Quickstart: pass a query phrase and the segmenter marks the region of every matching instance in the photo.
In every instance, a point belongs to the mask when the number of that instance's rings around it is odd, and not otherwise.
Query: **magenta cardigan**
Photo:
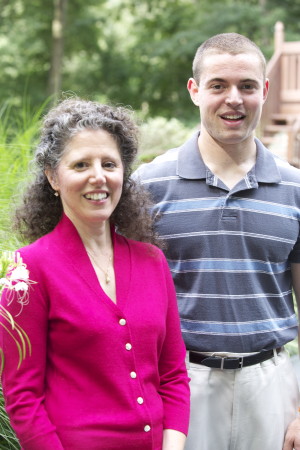
[[[185,349],[181,335],[174,286],[165,258],[160,250],[150,245],[129,240],[113,232],[114,258],[117,293],[117,304],[113,303],[102,290],[78,233],[70,220],[65,215],[54,231],[20,250],[21,254],[30,271],[30,278],[38,283],[30,287],[30,301],[17,319],[19,323],[29,335],[32,346],[32,356],[25,359],[17,371],[18,354],[12,338],[0,327],[0,344],[6,356],[6,362],[2,380],[6,408],[13,427],[24,450],[161,450],[163,429],[170,428],[187,434],[189,415],[189,392],[188,379],[185,367]],[[9,310],[14,314],[15,301]],[[1,301],[5,307],[5,294]]]

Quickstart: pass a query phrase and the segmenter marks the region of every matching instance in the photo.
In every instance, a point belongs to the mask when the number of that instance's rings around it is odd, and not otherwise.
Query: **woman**
[[[147,196],[129,178],[133,161],[137,151],[137,129],[127,110],[78,99],[70,99],[62,102],[47,114],[35,158],[38,169],[34,181],[24,193],[23,204],[16,213],[16,226],[31,243],[19,251],[30,272],[30,279],[36,283],[30,286],[29,302],[18,317],[18,324],[29,334],[33,354],[16,370],[18,355],[10,335],[2,331],[2,347],[9,356],[6,360],[2,381],[7,413],[24,450],[104,450],[125,449],[182,450],[188,427],[189,405],[189,389],[184,360],[185,350],[181,335],[174,288],[167,264],[161,250],[145,241],[157,244],[150,217]],[[16,314],[17,301],[10,303],[10,313]]]

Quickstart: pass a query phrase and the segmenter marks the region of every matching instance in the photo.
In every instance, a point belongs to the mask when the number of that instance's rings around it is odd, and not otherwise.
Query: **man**
[[[272,155],[254,135],[268,91],[269,83],[265,76],[266,64],[262,51],[251,41],[235,32],[212,37],[199,47],[194,58],[193,75],[187,86],[193,103],[199,108],[201,119],[200,131],[181,147],[173,149],[138,169],[137,175],[151,193],[156,204],[155,210],[159,216],[157,230],[167,244],[166,253],[177,291],[182,330],[186,345],[192,396],[191,422],[186,450],[300,450],[300,421],[297,417],[299,397],[297,381],[287,354],[283,346],[297,336],[297,318],[293,306],[292,285],[300,304],[300,171]]]

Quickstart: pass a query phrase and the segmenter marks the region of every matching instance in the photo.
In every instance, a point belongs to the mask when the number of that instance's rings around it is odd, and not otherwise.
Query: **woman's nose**
[[[106,180],[105,173],[102,166],[99,164],[94,164],[91,169],[90,180],[91,183],[96,184],[101,184],[105,183]]]

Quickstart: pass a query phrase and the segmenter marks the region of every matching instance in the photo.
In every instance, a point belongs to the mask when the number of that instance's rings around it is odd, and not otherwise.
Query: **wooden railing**
[[[262,139],[269,134],[282,131],[288,134],[287,147],[285,151],[285,158],[293,165],[300,167],[300,42],[285,42],[284,37],[284,27],[281,22],[277,22],[275,26],[274,43],[275,50],[273,55],[267,65],[267,76],[270,81],[270,86],[267,100],[264,106],[260,125],[258,133]]]
[[[261,126],[261,134],[263,134],[264,127],[270,123],[272,114],[280,112],[280,89],[279,89],[281,77],[281,52],[276,51],[267,66],[267,76],[270,81],[270,85],[267,99],[263,107],[260,128]]]

